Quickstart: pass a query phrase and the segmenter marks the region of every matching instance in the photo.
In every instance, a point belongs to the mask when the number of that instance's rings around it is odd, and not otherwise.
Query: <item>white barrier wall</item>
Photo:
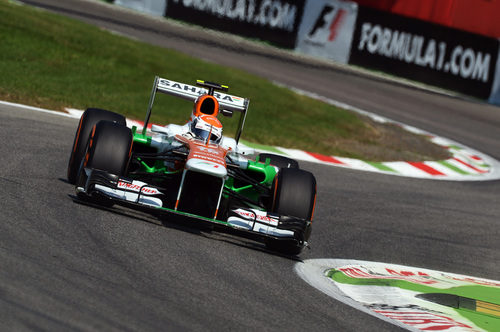
[[[358,5],[355,2],[334,0],[308,0],[306,3],[302,20],[297,37],[296,50],[302,53],[325,58],[344,63],[348,62],[358,9]]]
[[[136,10],[149,14],[157,16],[164,16],[167,4],[167,0],[115,0],[115,4],[119,5]]]
[[[500,105],[500,48],[499,46],[498,59],[497,57],[496,67],[496,71],[495,76],[492,87],[490,97],[488,101],[493,104]]]

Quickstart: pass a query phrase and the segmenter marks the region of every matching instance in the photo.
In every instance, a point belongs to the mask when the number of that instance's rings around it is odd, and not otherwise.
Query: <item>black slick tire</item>
[[[116,175],[121,176],[125,175],[128,165],[130,157],[133,138],[131,130],[127,127],[115,122],[105,121],[100,121],[95,126],[89,138],[87,153],[84,157],[85,158],[82,166],[103,171]]]
[[[75,185],[81,161],[84,156],[89,136],[94,126],[101,120],[110,121],[125,126],[126,124],[125,116],[112,112],[96,108],[88,108],[82,115],[77,129],[75,135],[74,141],[69,160],[67,174],[68,182]]]
[[[270,210],[280,215],[291,216],[311,221],[313,217],[316,197],[316,181],[313,174],[304,170],[292,168],[282,168],[278,174],[273,185],[274,195],[272,205]],[[284,240],[277,240],[271,239],[265,244],[271,249],[289,255],[296,255],[300,253],[303,247],[298,245],[296,241]],[[306,241],[309,237],[311,229],[309,227],[303,235]]]
[[[83,168],[87,168],[104,171],[108,173],[116,175],[120,177],[126,175],[131,155],[133,140],[132,131],[127,127],[114,122],[106,121],[99,121],[93,128],[89,137],[83,158],[81,159],[76,185],[78,187],[84,187],[87,180],[87,176]],[[95,198],[79,192],[76,196],[85,201],[91,200],[110,208],[113,204],[111,199],[99,197]]]

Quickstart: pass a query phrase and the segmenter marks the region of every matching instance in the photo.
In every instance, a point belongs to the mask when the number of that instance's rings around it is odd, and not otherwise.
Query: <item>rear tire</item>
[[[80,163],[85,154],[87,145],[88,139],[93,128],[99,121],[104,120],[114,122],[124,126],[127,124],[124,116],[116,113],[105,110],[94,108],[88,108],[83,114],[80,119],[80,122],[75,135],[74,141],[69,160],[67,172],[68,182],[75,185],[77,179]]]
[[[279,155],[265,153],[261,153],[260,155],[259,153],[259,161],[262,162],[266,162],[266,159],[270,158],[270,164],[277,167],[282,168],[293,168],[298,169],[299,165],[297,161],[293,159]]]
[[[291,216],[311,221],[314,213],[316,194],[316,181],[313,174],[305,170],[290,168],[283,168],[278,174],[273,185],[274,197],[270,210],[280,215]],[[297,244],[297,242],[292,240],[277,240],[271,239],[265,244],[271,249],[289,255],[296,255],[300,253],[303,247]],[[304,233],[304,240],[308,240],[311,230],[309,226]]]

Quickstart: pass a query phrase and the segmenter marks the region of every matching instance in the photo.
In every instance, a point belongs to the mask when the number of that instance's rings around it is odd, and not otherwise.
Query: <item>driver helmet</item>
[[[195,117],[190,126],[190,132],[195,136],[193,137],[203,140],[205,143],[210,135],[209,143],[219,144],[222,138],[222,125],[218,119],[214,116],[210,115],[200,115],[202,116]]]
[[[204,115],[208,115],[217,116],[219,112],[219,103],[217,99],[212,95],[205,94],[200,96],[195,100],[194,104],[193,113],[192,111],[193,118],[199,116]]]

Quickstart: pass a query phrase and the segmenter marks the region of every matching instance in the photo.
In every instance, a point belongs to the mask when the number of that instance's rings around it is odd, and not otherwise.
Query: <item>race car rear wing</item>
[[[177,97],[194,102],[200,95],[209,93],[209,90],[202,87],[199,87],[173,81],[156,76],[154,82],[143,130],[144,135],[146,132],[155,98],[157,92],[159,92]],[[221,109],[233,112],[240,112],[240,119],[238,128],[235,139],[238,144],[244,125],[249,104],[249,99],[235,96],[211,89],[210,91],[218,101]],[[224,86],[226,92],[228,88]]]

